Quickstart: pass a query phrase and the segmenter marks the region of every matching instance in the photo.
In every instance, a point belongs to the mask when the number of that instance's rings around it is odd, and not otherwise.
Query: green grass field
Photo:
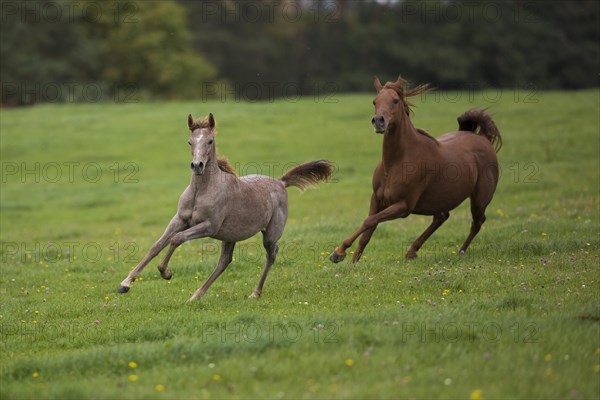
[[[485,225],[465,256],[455,254],[470,229],[469,202],[462,204],[424,246],[416,260],[404,261],[405,250],[430,222],[429,217],[414,216],[380,225],[360,264],[332,264],[326,259],[335,246],[360,224],[368,209],[371,174],[380,157],[382,136],[374,134],[370,125],[372,95],[335,95],[326,98],[258,103],[192,102],[52,105],[0,110],[2,174],[0,308],[0,398],[488,398],[600,398],[599,91],[520,93],[508,90],[492,98],[486,93],[435,93],[417,100],[413,122],[436,136],[457,128],[456,117],[471,106],[490,106],[505,143],[499,154],[502,176]],[[213,111],[219,125],[218,148],[242,174],[257,173],[279,176],[292,164],[326,157],[337,165],[333,181],[303,193],[290,188],[290,215],[277,260],[259,300],[247,299],[259,279],[264,260],[260,236],[237,245],[234,262],[197,304],[184,303],[211,273],[218,257],[218,241],[206,238],[184,244],[171,259],[172,281],[163,281],[156,269],[158,259],[149,265],[127,295],[116,294],[120,282],[159,236],[176,209],[177,199],[190,177],[186,119],[189,112],[199,117]]]

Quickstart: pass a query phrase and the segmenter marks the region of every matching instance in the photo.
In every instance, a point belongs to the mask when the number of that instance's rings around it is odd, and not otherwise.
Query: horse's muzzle
[[[196,163],[192,162],[191,164],[191,168],[194,172],[197,175],[201,175],[204,173],[205,165],[203,162],[200,162]]]
[[[384,117],[382,116],[374,116],[371,121],[376,133],[384,133],[387,126],[387,124]]]

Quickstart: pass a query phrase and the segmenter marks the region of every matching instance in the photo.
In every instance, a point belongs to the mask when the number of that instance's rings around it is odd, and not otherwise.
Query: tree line
[[[400,73],[414,83],[429,82],[439,88],[471,90],[488,87],[532,87],[536,89],[575,89],[598,86],[600,4],[593,0],[570,1],[506,0],[396,0],[380,1],[326,0],[275,0],[271,1],[217,0],[140,1],[56,0],[0,0],[1,23],[0,63],[1,99],[3,105],[20,105],[58,101],[123,101],[146,99],[232,98],[244,100],[261,100],[283,97],[372,90],[373,74],[392,80]]]

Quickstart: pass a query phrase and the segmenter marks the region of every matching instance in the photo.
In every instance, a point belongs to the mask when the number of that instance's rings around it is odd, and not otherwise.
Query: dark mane
[[[412,104],[406,100],[406,98],[415,96],[426,92],[430,90],[429,84],[422,84],[410,89],[408,87],[409,82],[402,78],[403,77],[398,77],[397,82],[388,82],[382,87],[395,90],[403,101],[405,109],[405,112],[408,116],[411,111]],[[427,133],[424,134],[428,135]]]
[[[389,89],[395,90],[402,100],[405,108],[406,115],[409,115],[412,111],[411,107],[415,106],[406,100],[406,98],[415,96],[426,92],[430,90],[429,84],[422,84],[411,89],[408,88],[409,82],[402,78],[403,77],[398,77],[397,82],[388,82],[382,87]],[[417,132],[422,135],[430,139],[439,144],[440,143],[436,139],[423,129],[416,128]]]
[[[233,168],[225,157],[218,157],[217,159],[217,163],[220,170],[227,173],[237,176],[237,174],[234,168]]]
[[[431,135],[426,131],[422,129],[418,128],[416,128],[417,132],[427,137],[432,140],[437,144],[439,144],[439,143],[436,138]]]

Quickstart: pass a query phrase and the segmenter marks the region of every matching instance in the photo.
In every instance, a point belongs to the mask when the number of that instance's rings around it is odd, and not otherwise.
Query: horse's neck
[[[383,159],[384,167],[393,165],[395,163],[400,161],[408,155],[406,154],[414,154],[418,147],[422,145],[420,140],[419,133],[410,120],[409,116],[405,116],[400,123],[395,126],[393,130],[384,134],[383,147]]]
[[[202,175],[197,175],[193,173],[191,177],[190,186],[196,196],[207,192],[210,193],[216,193],[221,185],[225,184],[225,173],[219,167],[215,157],[211,157],[211,161],[208,162]]]

